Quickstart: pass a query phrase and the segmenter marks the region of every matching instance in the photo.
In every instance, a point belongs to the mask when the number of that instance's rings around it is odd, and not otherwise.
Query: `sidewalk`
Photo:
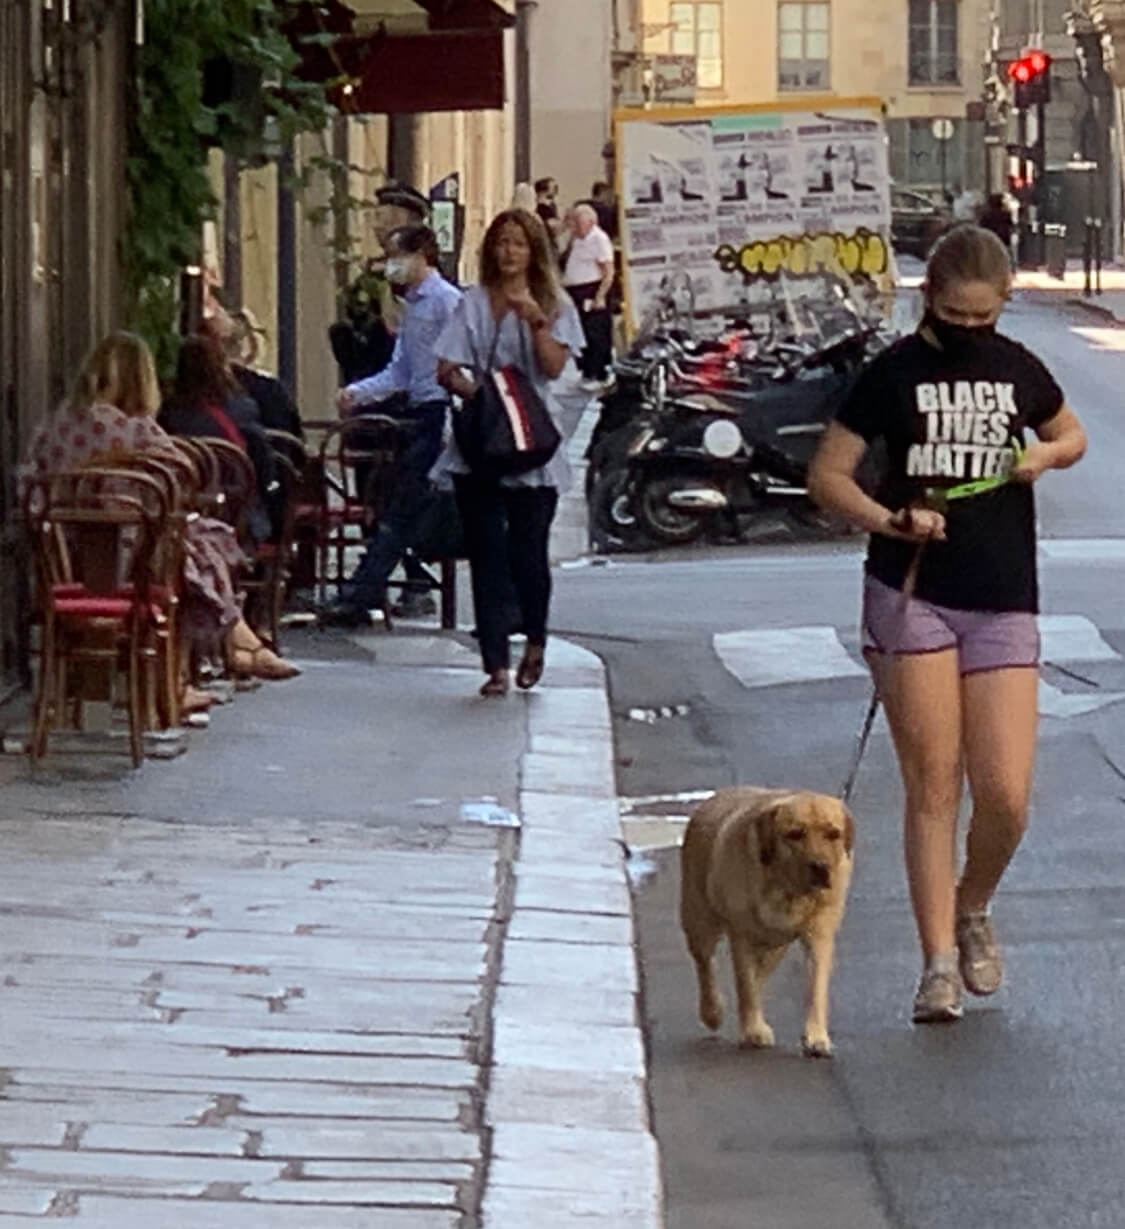
[[[0,757],[0,842],[0,1225],[25,1226],[65,1216],[79,1229],[576,1229],[657,1229],[662,1223],[659,1163],[649,1124],[631,909],[615,797],[611,727],[601,662],[567,642],[552,643],[543,688],[499,703],[478,700],[479,666],[470,641],[403,629],[392,634],[292,633],[287,646],[305,674],[220,707],[184,756],[129,772],[121,751],[53,754],[34,774],[21,756]]]
[[[1111,265],[1104,266],[1101,275],[1102,294],[1085,295],[1085,274],[1080,262],[1070,261],[1063,279],[1054,278],[1042,270],[1020,270],[1015,279],[1015,289],[1034,293],[1049,292],[1062,298],[1069,304],[1080,307],[1114,323],[1125,324],[1125,269]]]

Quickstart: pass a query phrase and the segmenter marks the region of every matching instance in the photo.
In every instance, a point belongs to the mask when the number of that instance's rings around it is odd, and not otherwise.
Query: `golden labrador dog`
[[[842,920],[853,867],[854,821],[842,801],[820,794],[738,787],[721,790],[695,810],[687,827],[681,853],[681,924],[698,973],[700,1020],[713,1031],[722,1023],[723,1003],[716,983],[713,958],[720,937],[728,937],[737,990],[740,1044],[764,1048],[774,1044],[774,1035],[763,1014],[763,986],[794,939],[802,941],[809,964],[809,989],[803,1043],[806,1055],[827,1058],[833,1050],[828,1030],[828,993],[836,934]]]

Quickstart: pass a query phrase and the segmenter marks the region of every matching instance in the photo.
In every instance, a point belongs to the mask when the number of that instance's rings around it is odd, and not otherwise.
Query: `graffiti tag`
[[[823,273],[843,272],[849,275],[877,276],[887,271],[889,260],[888,241],[879,233],[859,229],[850,234],[826,232],[777,237],[749,242],[738,248],[726,243],[715,252],[715,258],[724,273],[741,272],[747,280],[776,278],[784,273],[794,277],[814,276]]]

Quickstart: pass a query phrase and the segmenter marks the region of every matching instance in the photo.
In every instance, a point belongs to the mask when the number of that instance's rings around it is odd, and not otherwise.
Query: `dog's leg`
[[[722,933],[718,927],[703,923],[698,919],[686,935],[689,949],[695,963],[699,989],[699,1014],[702,1022],[710,1031],[717,1031],[721,1026],[724,1010],[722,998],[715,976],[714,954]]]
[[[814,931],[803,938],[809,974],[807,1011],[802,1042],[804,1053],[810,1057],[831,1057],[833,1049],[828,1030],[828,1012],[829,986],[834,956],[835,932],[834,928]]]
[[[759,1048],[771,1047],[774,1043],[774,1034],[764,1017],[761,1000],[762,980],[760,976],[758,954],[753,945],[745,937],[730,934],[731,953],[734,970],[738,1002],[739,1020],[739,1041],[744,1047]]]

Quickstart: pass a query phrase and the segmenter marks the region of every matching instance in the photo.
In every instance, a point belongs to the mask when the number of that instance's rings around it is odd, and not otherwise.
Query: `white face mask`
[[[393,283],[403,284],[408,281],[410,270],[410,261],[408,257],[394,256],[387,259],[385,267],[387,279]]]

